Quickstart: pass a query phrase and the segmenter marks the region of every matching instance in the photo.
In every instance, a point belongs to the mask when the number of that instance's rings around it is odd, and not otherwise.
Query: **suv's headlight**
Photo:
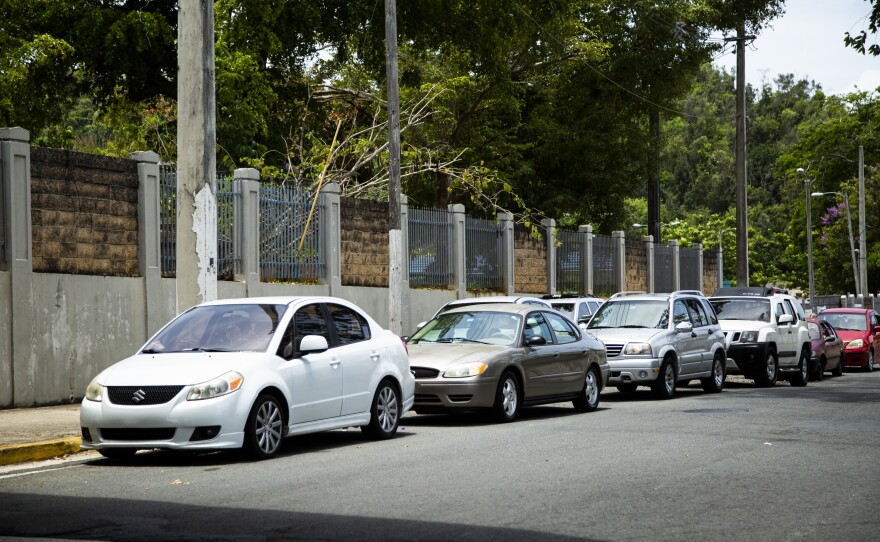
[[[101,402],[103,398],[104,386],[97,383],[97,377],[95,377],[89,384],[86,389],[85,398],[90,401]]]
[[[758,331],[745,331],[741,333],[739,342],[744,343],[751,343],[758,342]]]
[[[188,393],[187,398],[188,401],[207,399],[228,394],[240,389],[243,383],[243,376],[233,370],[229,372],[208,382],[195,385]]]
[[[446,378],[461,378],[477,376],[483,373],[488,367],[487,363],[479,362],[472,362],[459,365],[447,370],[442,374]]]
[[[648,356],[652,355],[652,349],[650,343],[628,343],[624,349],[624,355],[643,356]]]
[[[864,346],[864,341],[861,339],[856,339],[846,344],[845,348],[863,348]]]

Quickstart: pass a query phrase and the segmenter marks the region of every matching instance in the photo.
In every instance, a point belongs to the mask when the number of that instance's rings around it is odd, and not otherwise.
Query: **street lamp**
[[[804,168],[798,168],[797,172],[805,176],[806,211],[807,244],[808,258],[808,281],[810,308],[813,313],[815,304],[814,299],[814,273],[813,266],[812,243],[811,210],[810,185],[813,181],[807,177]]]
[[[856,258],[856,250],[854,244],[851,219],[851,213],[846,193],[836,192],[814,192],[810,194],[813,197],[818,197],[828,195],[835,195],[844,197],[844,202],[847,212],[848,230],[855,284],[855,291],[857,297],[861,296],[859,281],[859,276]]]

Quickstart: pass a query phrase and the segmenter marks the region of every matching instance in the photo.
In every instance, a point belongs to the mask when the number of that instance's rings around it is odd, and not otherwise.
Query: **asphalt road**
[[[526,409],[518,422],[499,426],[480,416],[406,416],[398,438],[382,442],[364,441],[358,429],[289,438],[280,458],[256,463],[232,453],[188,454],[142,452],[127,464],[114,464],[93,454],[32,468],[0,470],[0,538],[31,537],[100,540],[474,540],[878,540],[880,519],[880,373],[850,373],[799,389],[782,382],[770,390],[730,381],[722,394],[705,395],[695,383],[670,401],[654,401],[645,390],[630,397],[607,389],[597,412],[579,415],[567,404]]]

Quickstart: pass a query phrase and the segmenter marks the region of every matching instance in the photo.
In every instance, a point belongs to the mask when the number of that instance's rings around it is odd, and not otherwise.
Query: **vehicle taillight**
[[[401,341],[408,356],[408,354],[409,354],[407,345],[406,341],[402,338],[401,337]]]

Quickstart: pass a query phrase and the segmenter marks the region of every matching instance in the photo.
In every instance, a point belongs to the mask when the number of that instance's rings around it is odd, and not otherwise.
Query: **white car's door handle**
[[[380,356],[381,355],[377,352],[374,352],[370,354],[371,359],[375,362],[379,360]]]
[[[336,367],[337,369],[340,364],[340,361],[336,360],[330,362],[330,366],[335,369]]]

